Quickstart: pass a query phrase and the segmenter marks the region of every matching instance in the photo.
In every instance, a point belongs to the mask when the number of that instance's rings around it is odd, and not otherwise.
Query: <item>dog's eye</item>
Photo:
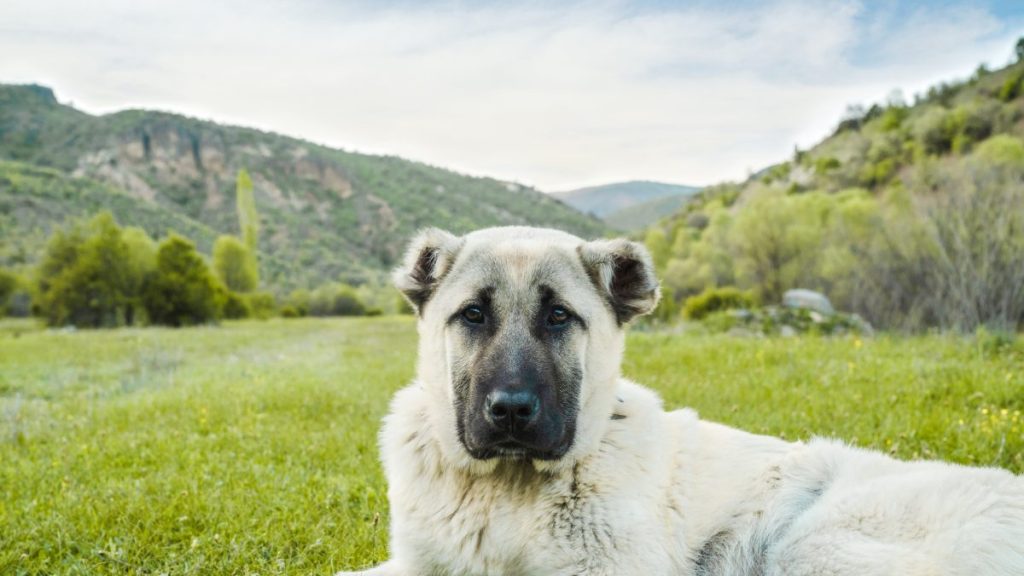
[[[481,308],[477,306],[469,306],[462,311],[462,315],[465,320],[473,324],[483,324],[485,317]]]
[[[563,326],[570,320],[570,314],[566,309],[560,306],[555,306],[550,310],[547,321],[550,326]]]

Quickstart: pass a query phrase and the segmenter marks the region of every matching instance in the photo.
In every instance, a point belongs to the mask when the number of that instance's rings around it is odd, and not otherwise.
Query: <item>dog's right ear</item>
[[[440,281],[449,270],[463,244],[463,239],[443,230],[430,228],[420,232],[410,243],[402,263],[393,273],[393,280],[396,286],[421,316],[425,304],[429,300]]]

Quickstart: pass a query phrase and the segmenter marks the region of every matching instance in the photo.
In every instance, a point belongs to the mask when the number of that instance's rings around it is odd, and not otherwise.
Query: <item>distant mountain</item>
[[[0,85],[0,266],[30,262],[39,256],[47,234],[70,216],[87,216],[103,208],[110,209],[122,224],[142,226],[157,238],[172,229],[191,236],[207,254],[216,235],[237,232],[234,188],[237,171],[245,168],[251,175],[261,223],[260,248],[267,286],[278,291],[340,279],[359,281],[377,276],[394,265],[407,238],[420,227],[439,226],[457,233],[492,225],[531,225],[555,227],[584,236],[601,236],[608,226],[539,191],[514,183],[467,175],[395,157],[367,155],[329,148],[286,136],[160,112],[129,110],[101,116],[90,115],[58,102],[51,89],[36,85]]]
[[[675,195],[658,198],[617,210],[606,215],[603,219],[608,225],[617,230],[629,232],[641,230],[670,215],[675,213],[692,198],[694,194]]]
[[[691,196],[700,190],[696,187],[647,181],[630,181],[576,189],[569,191],[553,193],[552,195],[580,211],[591,214],[603,219],[615,212],[651,201],[671,197],[682,197]],[[671,211],[659,215],[664,217]],[[679,208],[678,204],[673,208]]]

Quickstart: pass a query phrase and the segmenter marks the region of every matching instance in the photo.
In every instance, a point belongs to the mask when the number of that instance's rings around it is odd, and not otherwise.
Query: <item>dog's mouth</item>
[[[483,460],[497,458],[509,460],[558,460],[569,450],[569,443],[564,442],[550,449],[539,448],[510,437],[479,446],[465,445],[472,458]]]

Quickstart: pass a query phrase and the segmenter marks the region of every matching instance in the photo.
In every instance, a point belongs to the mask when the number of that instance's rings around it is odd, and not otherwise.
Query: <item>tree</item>
[[[1018,61],[1024,60],[1024,37],[1022,37],[1015,43],[1015,54]]]
[[[123,239],[128,249],[128,257],[126,263],[127,272],[125,287],[127,302],[127,325],[145,324],[145,307],[143,301],[143,291],[145,280],[156,269],[156,244],[142,228],[133,227],[123,229]]]
[[[247,249],[251,260],[251,265],[256,275],[256,285],[258,285],[258,242],[259,220],[254,198],[252,181],[247,171],[243,169],[238,172],[236,187],[236,205],[240,232],[242,241]]]
[[[254,291],[258,284],[258,273],[255,260],[244,243],[235,237],[228,235],[222,235],[216,240],[213,250],[213,267],[218,277],[229,290],[239,293],[248,293]]]
[[[207,323],[217,319],[221,312],[222,288],[217,282],[206,263],[189,240],[174,233],[161,242],[157,251],[156,269],[147,280],[144,292],[144,301],[151,322],[177,327]]]
[[[664,231],[660,226],[653,226],[648,231],[645,237],[644,243],[651,255],[655,267],[659,272],[663,271],[669,259],[671,247]]]
[[[85,225],[75,224],[66,232],[58,232],[52,237],[38,271],[39,307],[48,324],[53,326],[72,325],[80,327],[111,327],[135,323],[131,305],[139,285],[133,274],[130,248],[123,236],[123,232],[109,212],[102,212]]]

